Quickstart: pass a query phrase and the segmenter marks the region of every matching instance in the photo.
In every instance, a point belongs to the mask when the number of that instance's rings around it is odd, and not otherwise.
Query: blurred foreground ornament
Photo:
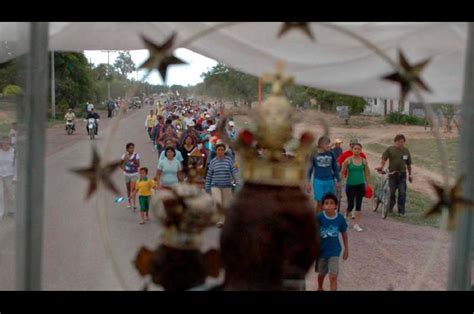
[[[211,249],[204,253],[201,252],[201,235],[204,230],[215,225],[219,218],[217,210],[212,197],[197,186],[186,184],[180,184],[170,189],[158,191],[155,195],[151,205],[162,225],[161,243],[155,251],[142,246],[138,253],[134,265],[142,276],[151,275],[152,282],[163,287],[167,290],[187,290],[205,283],[207,276],[218,277],[221,269],[220,255],[217,249]],[[164,206],[159,203],[162,202]]]
[[[311,23],[307,22],[284,22],[280,29],[280,30],[277,37],[280,38],[285,34],[290,31],[296,29],[300,30],[313,41],[315,41],[315,38],[311,30],[309,24]]]
[[[464,181],[464,177],[461,177],[449,191],[445,190],[445,188],[439,185],[434,182],[431,182],[432,187],[434,188],[438,197],[438,201],[434,204],[432,208],[425,213],[425,216],[429,216],[435,213],[441,213],[443,207],[447,208],[449,216],[448,227],[451,231],[455,225],[455,220],[457,215],[459,211],[459,207],[474,207],[474,203],[473,201],[462,198],[461,194],[462,192],[462,182]]]
[[[401,50],[399,50],[399,61],[402,72],[398,71],[392,74],[383,77],[383,79],[399,83],[400,85],[400,100],[403,104],[409,92],[413,89],[415,85],[421,89],[426,91],[431,92],[430,88],[421,80],[420,75],[425,66],[429,63],[431,59],[427,59],[419,63],[414,65],[410,65],[407,60],[405,56]]]
[[[225,271],[225,290],[285,290],[304,289],[306,273],[317,258],[319,250],[319,232],[317,223],[308,197],[301,188],[305,182],[309,156],[315,137],[307,131],[300,137],[291,158],[286,154],[284,147],[292,138],[293,125],[296,121],[294,112],[283,93],[283,87],[291,83],[293,79],[284,77],[282,73],[283,64],[278,63],[276,74],[264,76],[266,80],[272,82],[272,93],[259,109],[252,113],[256,127],[254,131],[244,129],[240,131],[235,142],[230,141],[225,132],[226,117],[221,121],[218,128],[219,136],[241,156],[244,185],[235,195],[226,213],[220,240],[221,255]]]
[[[162,77],[164,83],[166,83],[167,70],[168,66],[172,65],[181,64],[187,64],[184,61],[174,56],[172,49],[175,39],[176,33],[173,33],[162,45],[158,45],[143,36],[142,37],[146,47],[149,51],[149,58],[138,68],[141,69],[145,68],[151,70],[157,69]]]
[[[107,189],[113,192],[117,195],[121,193],[119,191],[116,187],[111,180],[111,176],[116,169],[120,167],[121,161],[117,161],[101,166],[101,159],[95,147],[93,147],[93,157],[92,161],[91,166],[87,168],[73,169],[71,171],[89,180],[89,187],[88,191],[86,195],[86,199],[88,199],[96,192],[99,180],[101,181]]]

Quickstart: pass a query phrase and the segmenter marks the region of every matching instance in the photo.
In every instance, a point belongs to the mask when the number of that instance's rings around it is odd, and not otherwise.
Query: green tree
[[[122,51],[124,52],[119,52],[119,54],[114,64],[114,66],[119,72],[122,77],[126,79],[128,75],[129,74],[136,70],[136,68],[135,64],[132,59],[129,51]]]
[[[92,97],[94,93],[93,78],[94,76],[87,60],[83,53],[71,52],[55,52],[55,76],[56,84],[55,88],[56,96],[56,102],[60,111],[65,111],[67,106],[75,107],[82,103],[84,103]]]

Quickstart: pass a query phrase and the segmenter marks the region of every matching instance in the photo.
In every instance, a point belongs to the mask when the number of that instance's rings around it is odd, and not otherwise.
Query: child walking
[[[133,198],[138,192],[138,196],[140,207],[140,216],[141,220],[138,224],[143,224],[150,219],[148,214],[149,210],[149,201],[151,194],[152,196],[152,191],[155,186],[155,181],[147,178],[148,172],[148,168],[142,167],[140,170],[140,178],[136,184],[136,188],[133,192]]]
[[[339,238],[339,233],[341,233],[344,245],[343,260],[347,260],[349,254],[347,230],[347,224],[344,217],[336,211],[338,202],[337,196],[332,193],[326,193],[322,199],[323,207],[323,211],[316,216],[320,226],[320,232],[321,242],[319,259],[316,264],[315,271],[318,272],[318,291],[323,291],[323,285],[325,277],[329,272],[330,290],[333,291],[337,291],[337,278],[339,270],[339,257],[342,249]]]

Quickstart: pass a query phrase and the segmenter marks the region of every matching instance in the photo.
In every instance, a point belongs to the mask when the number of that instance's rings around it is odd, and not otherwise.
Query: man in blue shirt
[[[344,245],[343,260],[346,261],[349,255],[347,230],[348,226],[343,216],[336,212],[338,200],[334,194],[328,193],[322,198],[323,206],[323,211],[316,216],[319,225],[321,241],[319,259],[316,265],[315,271],[318,272],[318,291],[323,291],[323,285],[326,274],[329,273],[330,289],[332,291],[337,291],[337,278],[339,270],[339,259],[342,249],[339,238],[339,233],[341,233]]]
[[[316,213],[320,213],[322,206],[321,200],[326,193],[335,193],[336,187],[336,181],[340,182],[339,169],[336,159],[333,152],[330,151],[330,139],[326,136],[319,137],[318,143],[319,153],[311,158],[311,164],[308,173],[308,183],[306,188],[308,193],[311,193],[311,179],[313,176],[313,187],[314,199],[316,202]]]

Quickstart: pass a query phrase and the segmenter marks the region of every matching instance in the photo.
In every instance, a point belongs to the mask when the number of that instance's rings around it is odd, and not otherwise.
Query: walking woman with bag
[[[362,201],[366,191],[366,184],[370,189],[369,178],[369,168],[367,160],[361,156],[362,145],[359,143],[354,143],[352,148],[353,156],[345,160],[342,165],[341,174],[341,178],[347,169],[346,190],[348,205],[346,215],[347,219],[352,212],[355,204],[355,219],[353,229],[359,232],[364,231],[359,225],[361,218]]]

